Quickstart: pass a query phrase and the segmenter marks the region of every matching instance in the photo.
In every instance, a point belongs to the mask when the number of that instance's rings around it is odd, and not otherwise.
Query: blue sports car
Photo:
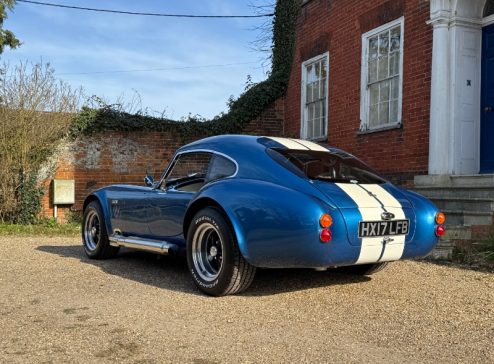
[[[354,156],[338,149],[304,140],[269,137],[227,135],[207,138],[184,146],[178,150],[158,182],[146,175],[145,186],[113,185],[95,191],[85,199],[82,235],[85,253],[91,258],[102,259],[115,256],[121,246],[164,254],[185,254],[192,277],[198,288],[207,294],[217,296],[238,293],[248,288],[253,280],[257,268],[312,268],[320,270],[339,267],[347,273],[368,275],[381,269],[390,261],[427,256],[444,233],[445,216],[426,198],[392,185]]]

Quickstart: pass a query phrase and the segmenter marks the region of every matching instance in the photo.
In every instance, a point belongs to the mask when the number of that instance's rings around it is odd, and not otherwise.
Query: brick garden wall
[[[428,164],[428,156],[432,49],[432,28],[426,24],[429,17],[429,0],[379,0],[371,1],[349,0],[311,0],[303,6],[298,22],[296,43],[293,64],[285,106],[286,114],[285,135],[300,137],[301,91],[301,63],[313,57],[329,51],[329,110],[328,117],[329,143],[353,153],[393,180],[402,184],[412,181],[415,174],[427,174]],[[404,52],[404,66],[402,128],[368,134],[359,135],[360,117],[360,97],[362,34],[379,26],[401,17],[405,17]]]
[[[121,183],[143,185],[143,179],[147,172],[157,179],[163,172],[177,148],[181,146],[180,136],[167,132],[126,132],[107,131],[88,136],[83,136],[72,142],[62,145],[50,163],[47,163],[43,185],[45,192],[42,201],[42,216],[53,217],[52,193],[51,188],[53,179],[75,179],[75,197],[76,203],[72,206],[59,206],[58,211],[59,221],[67,221],[71,212],[79,213],[85,198],[91,191],[107,185]],[[284,100],[280,99],[265,110],[262,115],[249,123],[244,130],[244,134],[265,135],[281,135],[284,115]]]

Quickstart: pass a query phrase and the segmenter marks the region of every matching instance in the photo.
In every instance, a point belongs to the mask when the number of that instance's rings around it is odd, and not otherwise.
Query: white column
[[[430,131],[429,152],[429,174],[433,175],[466,174],[477,174],[479,169],[480,117],[481,61],[481,43],[482,39],[481,20],[484,0],[430,0],[431,12],[431,18],[429,22],[433,28],[433,53],[432,58]]]
[[[450,118],[451,82],[450,78],[451,74],[449,29],[449,12],[440,12],[435,18],[431,19],[430,23],[433,27],[433,44],[431,86],[431,104],[429,146],[429,174],[452,174],[452,169],[454,156],[451,154],[452,134],[452,126],[450,122]]]

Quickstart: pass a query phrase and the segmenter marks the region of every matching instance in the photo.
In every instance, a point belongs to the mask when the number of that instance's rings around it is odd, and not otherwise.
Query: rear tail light
[[[435,221],[437,225],[435,229],[435,232],[436,236],[441,237],[445,235],[446,229],[444,225],[443,224],[445,223],[446,219],[445,214],[441,212],[438,212],[435,217]]]
[[[323,228],[320,232],[320,240],[322,243],[326,243],[330,242],[332,238],[332,234],[329,228],[332,226],[333,222],[332,216],[328,214],[324,214],[320,217],[319,222],[320,226]]]
[[[444,236],[444,235],[446,231],[445,227],[443,226],[445,225],[438,225],[436,228],[435,232],[436,236],[440,237]]]
[[[320,239],[322,243],[326,243],[330,242],[332,238],[332,234],[330,230],[328,228],[325,228],[321,231],[320,235]]]
[[[441,212],[438,212],[436,215],[436,216],[435,220],[438,225],[443,225],[445,223],[446,219],[445,214]]]
[[[320,219],[319,221],[321,226],[324,228],[327,228],[331,226],[333,222],[332,217],[328,214],[323,214]]]

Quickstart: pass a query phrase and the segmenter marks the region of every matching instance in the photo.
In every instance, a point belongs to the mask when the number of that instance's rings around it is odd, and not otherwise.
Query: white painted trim
[[[494,24],[494,14],[482,19],[482,27],[485,27]]]
[[[481,15],[486,0],[431,0],[431,20],[427,23],[433,25],[433,43],[431,85],[431,104],[429,146],[429,175],[457,175],[478,173],[480,163],[480,104],[482,32],[481,28],[484,22]]]
[[[394,126],[398,126],[402,124],[403,89],[404,68],[403,66],[404,62],[405,36],[404,38],[405,20],[403,16],[393,21],[385,24],[384,24],[361,35],[362,37],[361,75],[361,94],[360,117],[360,131],[377,131]],[[373,36],[397,26],[401,26],[401,34],[400,53],[401,57],[400,61],[399,82],[398,111],[398,121],[395,123],[391,123],[371,128],[368,126],[369,122],[369,105],[370,91],[367,87],[368,75],[368,40]]]
[[[324,122],[325,128],[325,133],[324,137],[326,140],[329,132],[328,118],[329,112],[329,104],[328,102],[329,88],[330,66],[329,51],[319,55],[305,61],[301,65],[301,99],[300,104],[301,108],[300,119],[300,139],[306,139],[306,126],[304,121],[306,120],[306,106],[305,108],[306,100],[306,66],[310,64],[318,61],[325,58],[327,67],[326,88],[326,96],[325,102],[326,110]],[[322,138],[316,138],[316,141]]]

